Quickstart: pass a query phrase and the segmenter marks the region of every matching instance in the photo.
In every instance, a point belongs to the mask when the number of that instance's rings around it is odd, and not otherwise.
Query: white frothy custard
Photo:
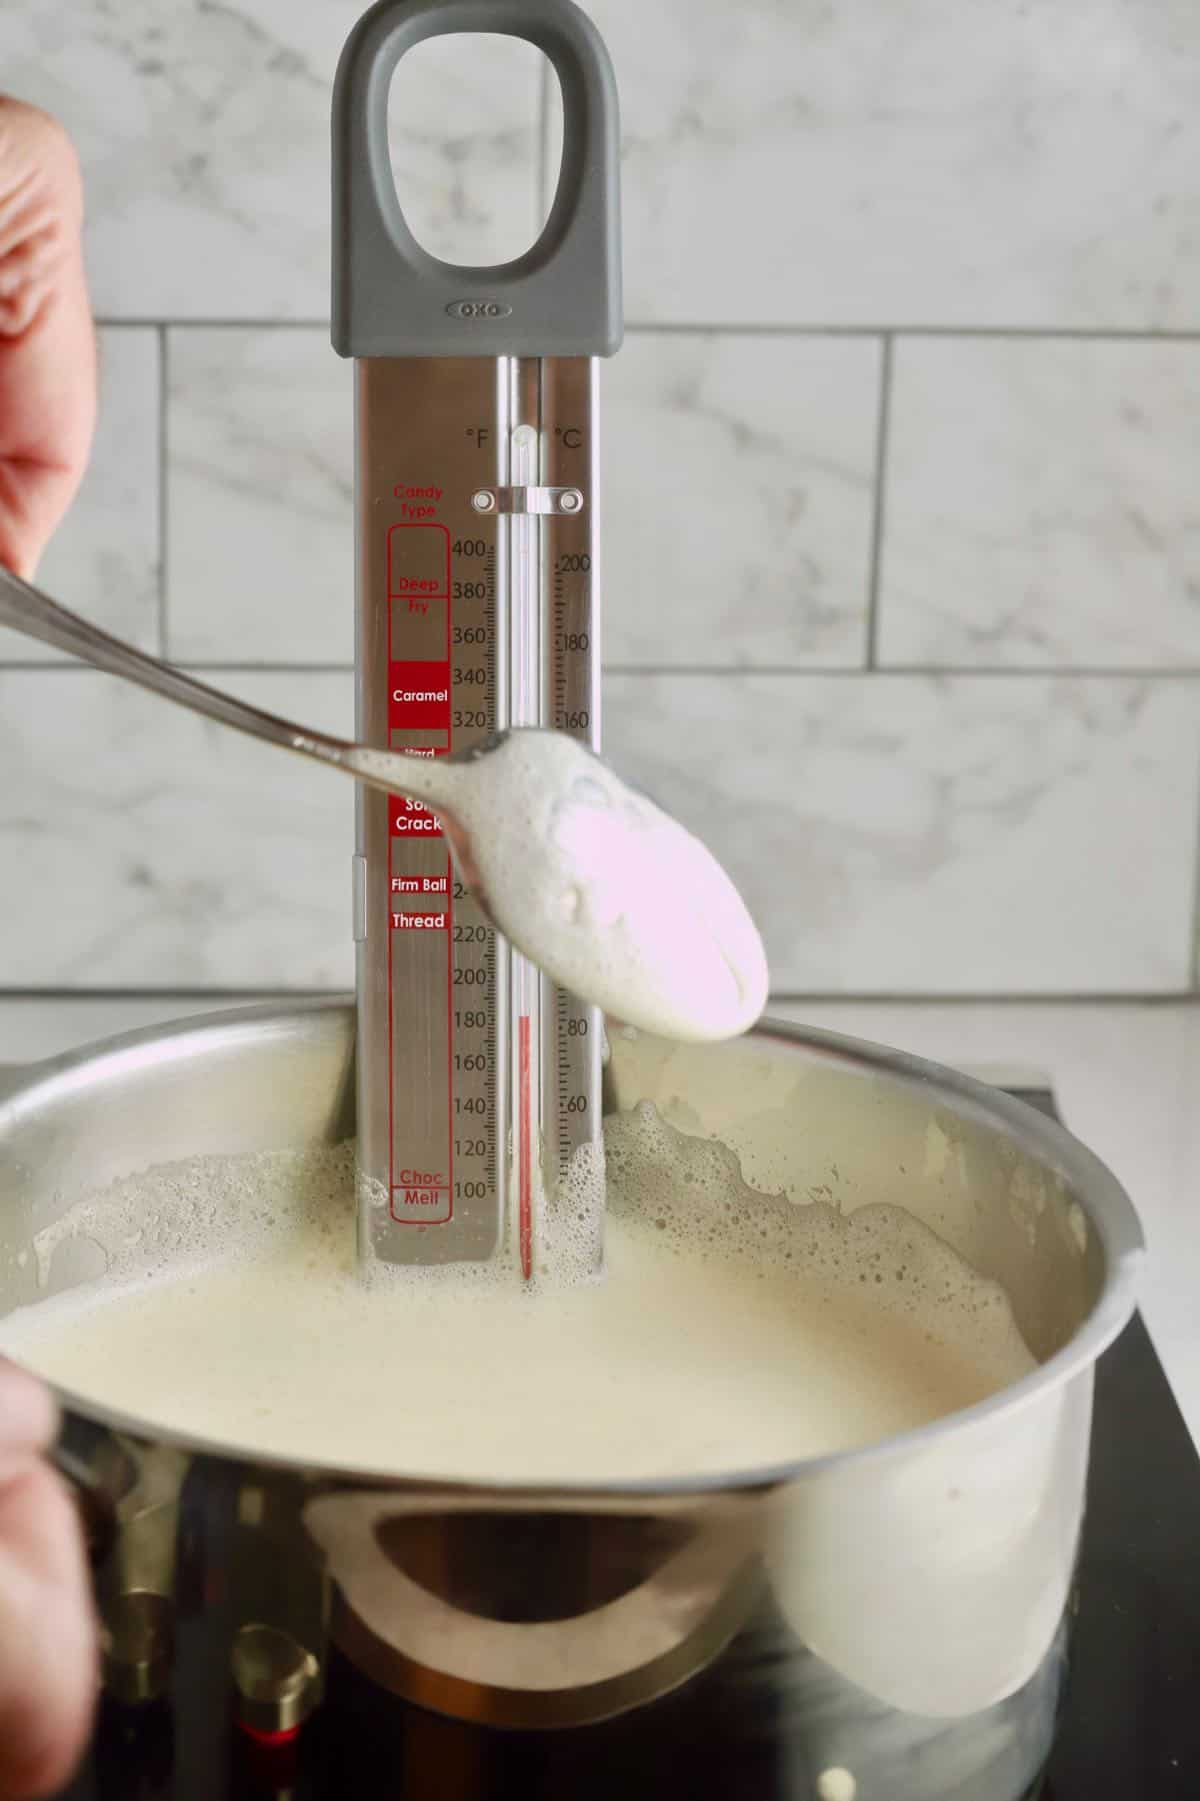
[[[0,1319],[0,1349],[74,1393],[164,1428],[306,1463],[501,1483],[637,1481],[753,1469],[844,1449],[915,1427],[981,1400],[1034,1368],[1004,1295],[903,1209],[869,1205],[846,1216],[831,1205],[763,1195],[745,1186],[736,1155],[717,1142],[679,1135],[647,1104],[606,1123],[608,1208],[605,1273],[593,1275],[591,1210],[596,1173],[584,1154],[544,1220],[548,1274],[524,1285],[506,1261],[404,1272],[380,1265],[364,1279],[355,1262],[353,1145],[282,1154],[200,1159],[157,1168],[77,1204],[36,1243],[43,1283],[78,1261],[82,1240],[108,1268],[105,1277]]]
[[[494,919],[513,944],[556,981],[621,1021],[678,1041],[718,1040],[743,1032],[758,1019],[766,1000],[769,974],[761,938],[735,886],[709,851],[680,824],[626,784],[593,753],[561,732],[517,729],[475,758],[454,762],[358,748],[355,766],[407,785],[456,817],[471,842],[475,871]]]

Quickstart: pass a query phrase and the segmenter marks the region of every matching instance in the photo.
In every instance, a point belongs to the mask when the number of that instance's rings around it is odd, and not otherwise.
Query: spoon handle
[[[187,676],[174,667],[140,651],[92,625],[59,604],[0,564],[0,624],[7,625],[110,673],[129,680],[183,706],[250,735],[319,760],[343,766],[352,746],[343,740],[289,722]]]

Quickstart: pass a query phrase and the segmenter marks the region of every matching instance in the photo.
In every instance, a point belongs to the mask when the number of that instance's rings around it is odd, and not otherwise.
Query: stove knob
[[[102,1678],[106,1692],[123,1705],[140,1705],[162,1697],[170,1683],[174,1650],[174,1610],[171,1598],[155,1591],[134,1589],[118,1594],[105,1608],[100,1634]]]
[[[237,1632],[230,1655],[239,1722],[253,1735],[274,1739],[293,1735],[312,1712],[319,1697],[320,1668],[316,1657],[284,1631],[260,1624],[247,1624]]]

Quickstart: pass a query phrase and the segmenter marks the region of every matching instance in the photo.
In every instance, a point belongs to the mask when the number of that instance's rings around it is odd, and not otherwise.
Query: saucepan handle
[[[95,1568],[105,1562],[114,1545],[118,1528],[116,1504],[103,1479],[84,1459],[60,1441],[47,1453],[49,1461],[70,1490],[77,1505],[90,1561]]]
[[[436,1710],[517,1728],[578,1726],[638,1706],[678,1685],[712,1660],[740,1627],[758,1598],[761,1582],[761,1497],[541,1497],[433,1495],[366,1489],[319,1493],[304,1507],[304,1525],[335,1587],[334,1637],[362,1669],[393,1691]]]

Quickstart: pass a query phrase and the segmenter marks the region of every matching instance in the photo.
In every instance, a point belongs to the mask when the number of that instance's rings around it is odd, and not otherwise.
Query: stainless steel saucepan
[[[1038,1370],[1002,1395],[930,1426],[853,1453],[653,1487],[479,1488],[320,1466],[302,1468],[189,1436],[186,1422],[119,1417],[68,1394],[65,1445],[115,1516],[114,1542],[97,1566],[109,1688],[129,1701],[158,1693],[169,1678],[174,1627],[195,1603],[195,1534],[180,1531],[181,1508],[199,1484],[220,1497],[229,1530],[209,1556],[228,1604],[230,1682],[250,1723],[280,1730],[317,1706],[331,1643],[385,1689],[457,1718],[518,1728],[572,1728],[651,1704],[733,1645],[750,1647],[738,1667],[789,1731],[781,1795],[810,1797],[823,1770],[851,1770],[861,1801],[958,1801],[1031,1791],[1049,1747],[1063,1674],[1071,1586],[1085,1494],[1094,1362],[1130,1316],[1143,1240],[1131,1205],[1111,1174],[1067,1133],[1024,1106],[945,1069],[832,1035],[766,1025],[731,1045],[680,1048],[618,1035],[608,1075],[615,1105],[649,1099],[685,1131],[717,1134],[739,1151],[751,1183],[769,1148],[775,1187],[781,1150],[793,1193],[817,1192],[848,1210],[879,1200],[903,1205],[1007,1291]],[[354,1010],[335,1001],[220,1014],[118,1039],[18,1073],[0,1099],[0,1310],[43,1302],[32,1240],[82,1194],[159,1161],[329,1142],[354,1132]],[[51,1290],[88,1273],[83,1257],[52,1270]]]

